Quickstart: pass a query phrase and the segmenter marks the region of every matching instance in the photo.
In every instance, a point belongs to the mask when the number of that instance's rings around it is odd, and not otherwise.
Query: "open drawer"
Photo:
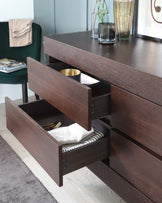
[[[7,127],[13,134],[23,145],[32,155],[60,187],[63,183],[63,175],[64,175],[96,161],[101,160],[108,158],[109,143],[108,142],[109,130],[102,126],[96,121],[95,128],[103,133],[105,136],[96,141],[89,144],[78,149],[63,153],[62,150],[63,146],[58,143],[42,126],[48,123],[61,121],[64,127],[65,126],[73,123],[73,121],[67,117],[48,103],[46,101],[42,100],[18,106],[8,98],[6,98],[6,107]]]
[[[48,66],[44,65],[37,61],[31,58],[28,58],[28,74],[29,88],[39,95],[40,97],[44,99],[74,121],[84,127],[85,129],[90,130],[91,128],[91,120],[102,117],[108,115],[110,110],[110,89],[109,85],[106,86],[101,83],[97,84],[93,89],[74,80],[70,78],[65,76],[55,69]],[[57,70],[57,63],[56,68]],[[61,68],[64,69],[64,67]]]

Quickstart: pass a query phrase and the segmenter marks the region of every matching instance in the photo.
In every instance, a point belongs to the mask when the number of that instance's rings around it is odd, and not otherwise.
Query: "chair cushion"
[[[3,84],[20,84],[27,83],[27,70],[26,68],[21,70],[20,70],[10,73],[6,73],[0,72],[0,83]]]

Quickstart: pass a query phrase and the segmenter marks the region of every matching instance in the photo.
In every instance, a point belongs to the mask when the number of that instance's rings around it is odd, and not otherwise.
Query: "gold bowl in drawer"
[[[81,71],[77,69],[72,69],[68,68],[70,69],[62,69],[60,72],[66,76],[67,76],[80,82]]]

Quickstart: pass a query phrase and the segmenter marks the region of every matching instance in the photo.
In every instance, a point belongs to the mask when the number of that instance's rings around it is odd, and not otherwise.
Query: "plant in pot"
[[[104,1],[99,3],[98,8],[98,18],[99,22],[98,27],[98,37],[99,43],[106,44],[110,44],[115,43],[116,39],[115,30],[115,25],[114,23],[110,23],[109,20],[109,15],[107,5],[105,1],[105,0]]]
[[[94,1],[92,5],[93,5],[91,16],[91,31],[92,29],[91,37],[94,38],[98,38],[98,23],[101,23],[104,16],[108,15],[108,9],[106,0],[91,0]],[[101,7],[103,7],[104,11],[104,12],[101,13],[100,10],[101,12]]]

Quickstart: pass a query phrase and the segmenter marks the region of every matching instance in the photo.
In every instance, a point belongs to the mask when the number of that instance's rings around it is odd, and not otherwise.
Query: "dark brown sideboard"
[[[100,45],[97,40],[91,39],[89,32],[76,33],[57,35],[50,37],[45,37],[45,52],[49,57],[49,66],[44,65],[32,59],[28,58],[28,71],[29,87],[42,98],[46,99],[18,106],[17,106],[8,98],[6,98],[6,103],[7,125],[10,130],[17,138],[44,168],[60,187],[63,183],[63,175],[80,168],[86,166],[107,184],[124,199],[128,202],[161,202],[162,198],[162,87],[162,44],[155,42],[136,38],[132,38],[128,41],[122,41],[113,46]],[[62,146],[43,129],[42,124],[55,120],[61,120],[66,125],[76,122],[88,130],[93,126],[105,134],[104,138],[78,150],[66,153],[62,153]],[[75,67],[88,74],[100,80],[100,83],[91,87],[82,84],[62,75],[59,70],[70,65]]]

